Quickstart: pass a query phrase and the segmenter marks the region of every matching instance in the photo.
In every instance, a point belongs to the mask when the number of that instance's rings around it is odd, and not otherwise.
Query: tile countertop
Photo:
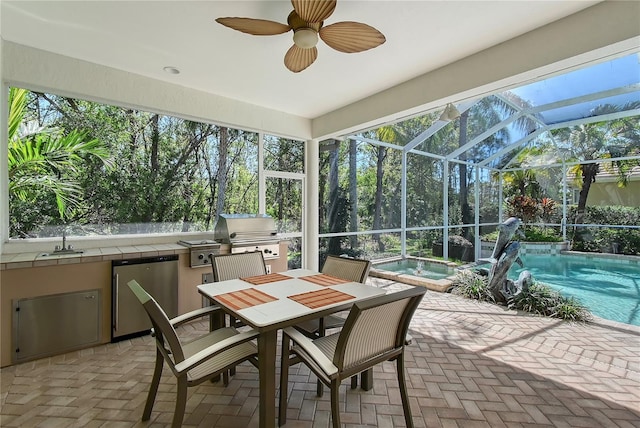
[[[68,264],[117,260],[129,258],[141,258],[186,253],[190,252],[188,248],[179,244],[156,244],[150,245],[124,246],[86,249],[81,254],[65,254],[42,256],[43,252],[32,252],[26,253],[4,254],[0,255],[0,270],[11,269],[50,266]]]

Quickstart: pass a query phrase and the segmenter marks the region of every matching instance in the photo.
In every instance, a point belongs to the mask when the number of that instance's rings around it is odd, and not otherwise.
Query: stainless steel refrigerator
[[[170,318],[178,316],[178,255],[172,255],[149,258],[122,260],[113,260],[112,265],[112,341],[145,332],[151,329],[151,324],[147,315],[140,302],[131,291],[127,285],[130,280],[136,280],[159,304]]]

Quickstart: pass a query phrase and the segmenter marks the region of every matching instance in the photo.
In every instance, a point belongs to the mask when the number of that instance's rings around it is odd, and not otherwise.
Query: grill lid
[[[223,243],[234,244],[260,242],[277,240],[277,232],[274,219],[266,214],[221,214],[214,229],[214,239],[219,242]]]
[[[203,239],[199,240],[182,240],[178,241],[178,244],[185,246],[189,248],[210,247],[219,247],[220,245],[219,243],[213,240],[206,239]]]

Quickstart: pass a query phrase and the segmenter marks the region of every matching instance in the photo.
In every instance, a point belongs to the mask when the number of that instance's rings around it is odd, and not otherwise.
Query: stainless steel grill
[[[214,240],[222,244],[230,244],[231,248],[231,253],[238,253],[254,251],[261,251],[266,260],[279,258],[279,239],[273,218],[267,215],[261,214],[221,214],[214,229]]]

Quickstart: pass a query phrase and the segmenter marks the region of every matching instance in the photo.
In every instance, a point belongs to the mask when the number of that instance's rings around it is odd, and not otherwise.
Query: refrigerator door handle
[[[119,320],[119,309],[118,305],[119,301],[118,297],[119,291],[119,274],[115,273],[115,283],[113,300],[114,302],[114,325],[113,327],[115,332],[119,331],[118,330]]]

